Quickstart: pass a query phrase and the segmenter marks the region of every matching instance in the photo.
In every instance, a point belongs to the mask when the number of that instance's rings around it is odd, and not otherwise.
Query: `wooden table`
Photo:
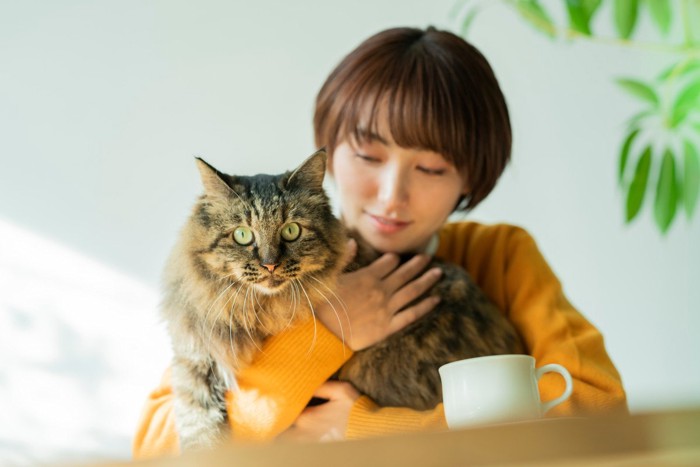
[[[322,466],[335,467],[356,466],[409,467],[479,465],[558,465],[647,466],[700,465],[700,408],[687,410],[612,417],[553,419],[451,431],[400,435],[363,440],[321,443],[277,443],[258,446],[227,446],[214,451],[188,454],[174,458],[158,459],[129,464],[105,464],[101,465],[186,466],[274,466],[295,467]]]

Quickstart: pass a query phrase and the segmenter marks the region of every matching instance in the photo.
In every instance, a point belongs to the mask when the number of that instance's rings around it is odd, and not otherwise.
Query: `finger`
[[[439,268],[431,268],[418,278],[410,282],[402,287],[392,295],[388,305],[389,310],[395,313],[425,293],[439,280],[442,275],[442,270]]]
[[[425,299],[415,305],[395,314],[390,322],[388,329],[390,335],[402,329],[406,326],[414,322],[433,310],[436,305],[440,302],[440,297],[433,296]]]
[[[386,253],[377,259],[365,268],[369,272],[374,276],[380,279],[382,279],[395,270],[398,265],[400,261],[397,255],[390,253]]]
[[[416,255],[398,268],[384,279],[384,285],[389,293],[392,293],[401,288],[411,280],[415,278],[427,265],[430,261],[432,257],[425,255]]]
[[[295,425],[293,425],[281,434],[277,436],[277,440],[282,441],[297,442],[306,441],[310,441],[310,435],[304,430]]]
[[[354,391],[352,385],[346,382],[336,381],[327,381],[315,391],[314,396],[320,398],[329,400],[329,401],[347,398],[350,391]]]

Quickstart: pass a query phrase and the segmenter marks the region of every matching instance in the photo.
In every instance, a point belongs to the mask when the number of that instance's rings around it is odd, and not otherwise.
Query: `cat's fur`
[[[224,394],[234,383],[235,372],[250,362],[266,337],[280,332],[295,320],[309,318],[312,305],[328,297],[342,265],[347,236],[343,226],[332,214],[328,199],[322,187],[326,160],[325,151],[318,151],[294,171],[275,176],[261,175],[250,177],[225,175],[198,158],[198,164],[205,192],[197,201],[166,266],[162,315],[167,323],[173,346],[172,381],[175,398],[176,425],[183,450],[212,446],[229,436]],[[461,267],[434,260],[444,271],[443,277],[430,293],[440,295],[443,299],[433,312],[371,348],[355,353],[338,374],[340,379],[349,381],[380,405],[428,409],[441,402],[441,387],[437,368],[446,362],[483,355],[522,352],[517,334],[507,320],[485,297]],[[358,238],[359,250],[352,268],[365,266],[379,255]],[[255,241],[246,246],[235,243],[232,232],[241,225],[254,231]],[[298,240],[286,241],[281,236],[282,225],[294,221],[302,227]]]

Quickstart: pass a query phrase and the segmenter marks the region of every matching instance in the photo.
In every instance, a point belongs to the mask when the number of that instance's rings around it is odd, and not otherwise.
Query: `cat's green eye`
[[[294,222],[291,222],[283,226],[281,233],[282,238],[287,241],[293,241],[299,238],[301,232],[301,228],[299,224]]]
[[[253,232],[249,228],[245,227],[239,227],[234,230],[233,234],[233,238],[235,242],[239,244],[244,246],[248,245],[252,243],[254,239]]]

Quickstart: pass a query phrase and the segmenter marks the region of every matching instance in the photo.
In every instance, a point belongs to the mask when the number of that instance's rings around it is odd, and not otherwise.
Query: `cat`
[[[164,294],[161,309],[173,346],[172,377],[176,426],[182,450],[213,447],[230,437],[224,393],[235,384],[235,373],[253,360],[266,337],[278,333],[297,320],[310,318],[314,304],[326,299],[344,265],[348,232],[332,212],[323,184],[326,166],[326,152],[320,149],[294,170],[277,175],[235,176],[223,174],[200,158],[196,159],[204,188],[171,253],[164,271]],[[445,274],[429,293],[441,295],[442,301],[431,313],[372,347],[355,353],[338,373],[339,379],[349,382],[382,406],[404,406],[419,409],[431,408],[441,401],[441,387],[437,368],[447,362],[481,355],[523,352],[518,335],[504,316],[485,297],[461,267],[436,260]],[[365,266],[380,255],[355,235],[359,250],[347,271]]]
[[[317,291],[331,282],[341,268],[346,243],[344,229],[332,213],[322,183],[325,171],[325,153],[317,152],[294,171],[275,176],[263,175],[240,177],[223,174],[201,159],[196,159],[205,193],[199,197],[167,261],[164,273],[164,294],[161,311],[172,342],[173,354],[171,369],[176,427],[183,451],[215,446],[229,437],[224,393],[234,384],[236,371],[248,364],[259,350],[265,337],[278,333],[293,321],[309,315],[310,304],[318,300]]]

